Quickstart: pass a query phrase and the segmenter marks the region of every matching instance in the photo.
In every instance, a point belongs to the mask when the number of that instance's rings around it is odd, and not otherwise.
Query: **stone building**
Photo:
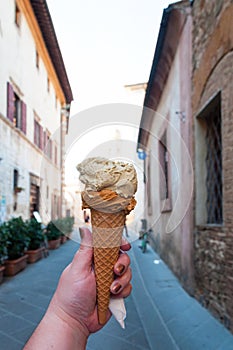
[[[233,305],[232,301],[233,281],[233,215],[233,124],[232,120],[233,106],[232,102],[233,80],[233,4],[231,0],[197,0],[193,1],[180,1],[169,6],[164,12],[145,98],[137,147],[144,149],[147,154],[145,165],[147,203],[147,213],[146,218],[152,230],[150,235],[152,244],[180,279],[185,288],[229,328],[233,331]],[[185,149],[189,152],[192,161],[191,166]]]
[[[195,175],[195,194],[194,198],[195,216],[195,226],[194,233],[195,241],[194,258],[196,290],[196,295],[202,303],[212,311],[225,325],[233,330],[233,304],[232,300],[233,284],[233,190],[233,102],[233,3],[229,0],[195,0],[192,10],[193,20],[192,107],[194,127],[195,155],[194,161]]]
[[[0,220],[4,221],[13,216],[21,216],[26,219],[32,216],[33,211],[39,211],[44,222],[62,215],[64,199],[64,142],[71,101],[73,97],[66,71],[47,4],[45,0],[10,0],[0,2],[0,84],[1,88],[0,113]]]

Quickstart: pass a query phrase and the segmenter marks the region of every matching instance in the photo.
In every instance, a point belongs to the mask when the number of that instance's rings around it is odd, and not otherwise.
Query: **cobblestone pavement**
[[[210,349],[227,350],[233,349],[233,336],[194,299],[187,294],[182,288],[175,277],[154,251],[149,247],[145,254],[139,249],[140,241],[135,241],[130,253],[133,276],[133,291],[130,297],[126,299],[127,318],[125,330],[121,329],[117,322],[113,319],[99,332],[90,336],[86,350],[127,350],[131,349],[140,350],[171,350],[176,349],[191,350]],[[14,277],[6,278],[0,286],[0,350],[18,350],[22,348],[45,312],[58,281],[60,275],[65,266],[69,263],[78,247],[77,243],[70,240],[57,250],[51,251],[49,256],[34,264],[28,265],[26,269]]]

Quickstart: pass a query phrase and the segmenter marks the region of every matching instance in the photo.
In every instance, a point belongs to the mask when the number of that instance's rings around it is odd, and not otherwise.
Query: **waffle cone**
[[[99,323],[102,324],[106,323],[106,317],[110,299],[110,287],[114,279],[114,265],[118,259],[123,229],[125,224],[126,214],[124,210],[114,213],[107,213],[91,209],[91,215],[93,239],[94,253],[94,260],[97,290],[97,303]]]

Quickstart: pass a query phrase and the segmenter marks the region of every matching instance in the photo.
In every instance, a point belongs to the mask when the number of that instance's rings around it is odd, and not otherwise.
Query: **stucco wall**
[[[186,288],[191,292],[193,291],[192,250],[192,215],[191,204],[193,180],[192,173],[192,149],[190,140],[191,120],[191,37],[192,19],[188,15],[180,37],[178,47],[156,112],[154,115],[149,145],[150,151],[151,193],[152,200],[151,207],[151,215],[148,215],[149,223],[153,230],[152,241],[156,249],[180,279]],[[159,179],[160,175],[159,155],[159,148],[158,143],[165,129],[167,129],[167,146],[170,157],[170,176],[171,210],[167,211],[161,210],[160,189],[161,184]]]
[[[44,208],[47,213],[44,219],[48,218],[51,212],[51,193],[56,192],[59,196],[60,190],[60,153],[59,149],[60,137],[60,133],[55,131],[59,129],[60,121],[60,104],[56,97],[55,89],[50,82],[50,91],[47,90],[47,79],[48,75],[44,63],[40,58],[39,68],[36,67],[36,46],[31,32],[25,18],[22,13],[20,28],[15,25],[15,0],[0,1],[0,49],[1,53],[0,60],[0,89],[1,93],[0,104],[0,157],[3,159],[0,163],[0,172],[1,176],[0,193],[2,204],[6,200],[6,214],[5,219],[14,216],[22,215],[25,219],[29,217],[30,186],[30,174],[36,175],[42,180],[41,185],[41,189],[44,193],[48,184],[49,190],[48,208]],[[27,131],[25,136],[20,130],[16,129],[13,125],[7,118],[7,81],[13,85],[21,100],[26,103],[27,113]],[[58,148],[57,157],[58,157],[57,166],[54,163],[54,153],[52,161],[43,156],[43,152],[34,144],[34,117],[35,113],[39,117],[40,123],[44,130],[47,129],[51,135],[55,137]],[[15,200],[13,192],[13,169],[17,169],[19,173],[19,186],[25,189],[17,195],[17,210],[13,210],[13,204]],[[46,169],[46,173],[52,173],[46,177],[42,171],[41,166]]]

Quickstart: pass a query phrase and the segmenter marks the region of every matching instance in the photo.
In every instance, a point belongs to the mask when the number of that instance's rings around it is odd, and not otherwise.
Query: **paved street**
[[[159,258],[150,247],[144,255],[139,248],[140,241],[136,241],[130,253],[133,273],[133,293],[126,301],[127,314],[126,329],[122,330],[113,318],[103,330],[91,336],[88,342],[87,350],[127,350],[131,349],[142,350],[168,350],[178,349],[191,350],[210,349],[227,350],[233,349],[233,336],[200,305],[196,300],[192,298],[182,289],[177,280],[167,267]],[[58,280],[60,274],[63,269],[70,261],[78,246],[75,242],[69,241],[57,250],[51,251],[49,257],[29,266],[15,277],[5,279],[0,288],[0,350],[17,350],[22,349],[26,341],[38,323],[47,307]]]

